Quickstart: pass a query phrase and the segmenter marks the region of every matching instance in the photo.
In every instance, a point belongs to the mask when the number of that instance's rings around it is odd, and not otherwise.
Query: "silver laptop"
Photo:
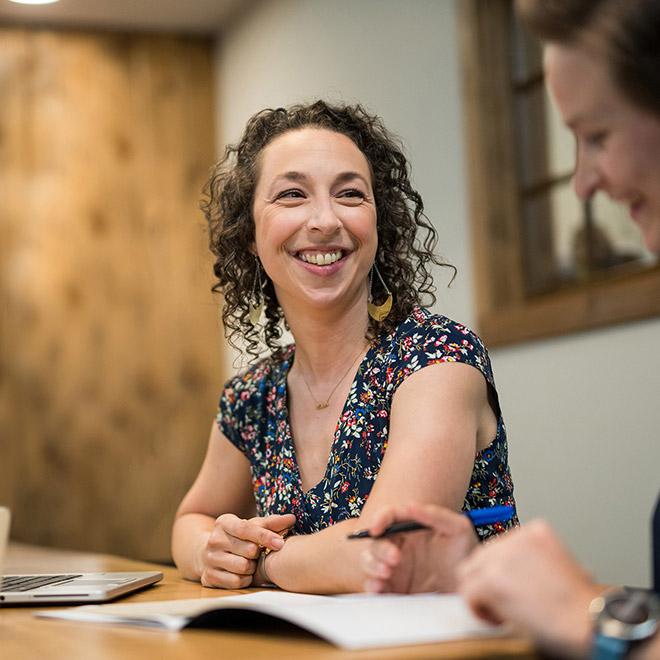
[[[57,604],[73,602],[103,602],[150,585],[162,579],[163,574],[159,572],[119,572],[97,573],[59,573],[20,575],[2,575],[11,519],[9,509],[0,506],[0,607],[17,604]]]

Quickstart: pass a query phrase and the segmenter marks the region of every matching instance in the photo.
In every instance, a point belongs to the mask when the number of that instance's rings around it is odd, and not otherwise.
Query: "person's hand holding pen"
[[[362,541],[366,545],[361,557],[361,564],[365,574],[364,589],[370,592],[387,592],[410,593],[433,591],[455,591],[456,585],[455,566],[478,545],[478,539],[472,522],[467,516],[436,505],[408,504],[387,508],[377,513],[368,529],[371,540]],[[415,521],[427,527],[427,530],[412,531],[381,536],[390,525],[403,521]]]

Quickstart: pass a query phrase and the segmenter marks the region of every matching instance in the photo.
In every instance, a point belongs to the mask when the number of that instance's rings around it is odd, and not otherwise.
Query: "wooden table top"
[[[45,609],[42,604],[38,608],[20,607],[0,607],[0,654],[3,660],[24,660],[34,658],[73,660],[108,660],[116,658],[140,658],[146,660],[180,660],[205,658],[250,659],[287,659],[311,658],[323,660],[422,658],[492,658],[496,657],[537,658],[528,640],[520,638],[484,639],[360,651],[343,651],[326,642],[301,632],[266,633],[192,629],[176,633],[142,628],[38,619],[33,616],[34,609]],[[174,568],[106,555],[58,550],[15,544],[10,544],[4,573],[77,572],[159,570],[165,578],[155,586],[124,598],[121,602],[139,602],[217,596],[219,592],[182,579]],[[251,590],[225,591],[227,595],[247,593]]]

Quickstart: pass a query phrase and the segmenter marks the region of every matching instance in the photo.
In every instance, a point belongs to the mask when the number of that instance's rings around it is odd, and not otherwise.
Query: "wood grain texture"
[[[222,380],[217,302],[210,296],[211,264],[199,202],[201,186],[214,159],[212,44],[205,40],[158,35],[105,34],[2,28],[0,32],[0,439],[0,502],[13,508],[13,538],[37,543],[163,559],[169,556],[169,533],[174,510],[201,463]]]

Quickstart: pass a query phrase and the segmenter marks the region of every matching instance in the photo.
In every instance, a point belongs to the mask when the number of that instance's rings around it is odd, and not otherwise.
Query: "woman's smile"
[[[317,277],[329,277],[334,275],[344,267],[351,253],[351,250],[331,248],[326,248],[319,250],[302,250],[295,253],[294,258],[298,260],[300,267],[309,273]]]
[[[309,264],[313,264],[317,266],[328,266],[337,262],[344,257],[344,251],[340,249],[338,250],[320,252],[312,251],[299,251],[296,255],[299,259]]]

